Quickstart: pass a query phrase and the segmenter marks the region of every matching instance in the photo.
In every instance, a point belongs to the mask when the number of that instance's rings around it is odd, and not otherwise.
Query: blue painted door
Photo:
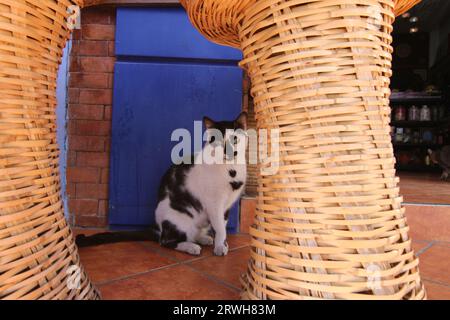
[[[213,44],[204,39],[190,24],[184,11],[179,8],[157,8],[153,9],[131,8],[118,9],[117,21],[116,52],[118,59],[115,69],[115,85],[114,94],[110,190],[110,223],[113,227],[144,226],[153,223],[158,187],[162,176],[171,164],[171,152],[177,141],[171,142],[172,131],[181,128],[189,130],[194,138],[194,121],[200,121],[206,115],[216,119],[231,119],[237,116],[241,110],[242,92],[242,71],[236,66],[241,57],[239,51]],[[230,222],[230,231],[237,231],[239,210],[237,204],[232,211]]]

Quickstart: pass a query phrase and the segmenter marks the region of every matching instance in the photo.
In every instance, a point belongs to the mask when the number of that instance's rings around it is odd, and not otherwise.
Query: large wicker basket
[[[280,160],[278,173],[273,175],[259,174],[256,218],[251,231],[251,259],[243,282],[245,289],[243,298],[251,299],[424,299],[426,294],[418,272],[418,261],[413,251],[395,173],[393,151],[390,135],[389,83],[391,74],[391,32],[395,14],[400,14],[420,1],[362,0],[182,0],[194,25],[212,41],[242,49],[244,56],[242,63],[251,78],[258,128],[276,129],[280,131]]]
[[[99,295],[83,271],[73,237],[64,217],[60,193],[58,160],[59,152],[56,140],[56,118],[55,114],[56,98],[56,79],[58,66],[61,60],[62,50],[69,35],[66,21],[69,15],[68,6],[78,4],[77,1],[61,0],[0,0],[0,64],[1,68],[0,101],[0,299],[97,299]]]

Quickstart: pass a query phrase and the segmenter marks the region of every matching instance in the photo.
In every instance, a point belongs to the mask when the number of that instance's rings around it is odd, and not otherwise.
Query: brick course
[[[72,47],[69,70],[68,107],[68,149],[67,172],[67,186],[66,190],[71,220],[75,226],[84,227],[106,227],[108,222],[109,174],[109,157],[111,130],[111,123],[115,57],[114,50],[116,13],[114,8],[101,7],[83,9],[81,18],[82,28],[74,32],[72,40]]]
[[[95,105],[93,106],[91,105],[69,104],[68,110],[69,114],[69,118],[73,120],[104,120],[104,106],[102,105]]]

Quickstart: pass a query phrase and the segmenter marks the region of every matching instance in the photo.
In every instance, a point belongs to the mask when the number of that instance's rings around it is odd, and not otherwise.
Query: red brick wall
[[[111,129],[111,119],[113,88],[115,21],[115,8],[88,8],[83,10],[81,16],[82,28],[73,34],[73,40],[69,72],[68,107],[68,152],[67,175],[67,193],[71,223],[76,226],[87,227],[103,227],[107,225],[108,203],[109,158]]]

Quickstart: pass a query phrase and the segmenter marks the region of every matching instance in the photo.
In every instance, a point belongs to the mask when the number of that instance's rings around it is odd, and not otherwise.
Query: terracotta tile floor
[[[403,196],[406,203],[440,204],[450,204],[450,181],[444,181],[440,180],[440,173],[422,173],[402,172],[398,172],[398,176],[400,177],[400,192]]]
[[[160,247],[157,243],[147,242],[121,243],[104,245],[80,249],[82,262],[92,280],[100,290],[104,299],[144,299],[201,300],[205,299],[222,300],[232,300],[239,299],[240,289],[239,276],[246,271],[247,262],[249,258],[249,236],[245,234],[229,235],[230,253],[225,257],[214,257],[211,247],[204,247],[201,256],[196,257]],[[85,230],[75,230],[75,233],[85,232]]]
[[[240,287],[239,279],[241,274],[245,272],[249,254],[249,236],[245,234],[238,234],[229,236],[230,251],[228,257],[214,257],[211,248],[204,248],[201,256],[194,257],[178,252],[162,248],[158,244],[145,242],[112,244],[80,249],[81,259],[92,280],[101,291],[104,299],[145,299],[200,300],[207,299],[220,300],[225,299],[230,300],[239,299]],[[413,246],[420,259],[420,265],[421,275],[427,289],[429,299],[450,299],[450,242],[442,241],[418,239],[413,241]],[[412,221],[409,226],[418,235],[423,226]],[[446,222],[450,224],[450,219]]]

